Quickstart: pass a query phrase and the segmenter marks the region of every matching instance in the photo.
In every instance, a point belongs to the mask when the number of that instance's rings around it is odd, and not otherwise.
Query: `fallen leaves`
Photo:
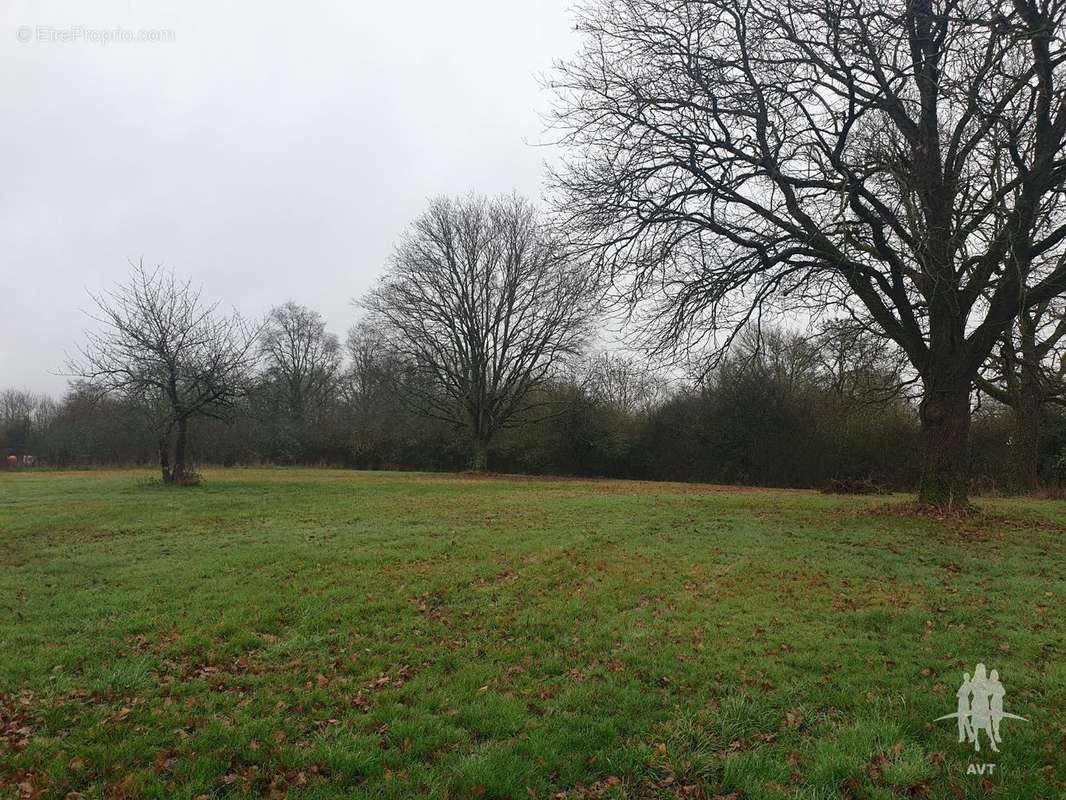
[[[13,752],[20,752],[27,747],[34,734],[32,708],[36,697],[33,692],[25,691],[16,696],[0,693],[0,745]]]
[[[166,749],[159,752],[156,756],[153,763],[156,771],[160,773],[168,773],[172,771],[177,763],[178,752],[174,749]]]
[[[356,695],[348,697],[346,701],[349,707],[357,708],[364,713],[368,713],[372,707],[371,701],[366,698],[361,690],[356,693]]]

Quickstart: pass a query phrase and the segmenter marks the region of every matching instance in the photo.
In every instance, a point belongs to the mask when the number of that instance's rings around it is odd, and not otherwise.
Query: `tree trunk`
[[[172,472],[172,478],[174,483],[182,484],[186,482],[187,478],[186,455],[187,427],[188,424],[186,418],[180,418],[177,423],[177,430],[174,451],[174,460]]]
[[[1013,408],[1015,427],[1013,446],[1013,452],[1016,474],[1023,490],[1032,491],[1039,488],[1039,463],[1042,426],[1041,412],[1042,406],[1039,385],[1034,383],[1031,377],[1023,374],[1021,391],[1016,404]]]
[[[943,512],[964,511],[970,508],[968,500],[969,477],[968,460],[968,437],[970,425],[970,382],[955,381],[946,385],[939,385],[927,380],[924,396],[919,408],[924,444],[923,468],[919,496],[919,505]]]
[[[470,461],[470,470],[474,472],[483,472],[487,471],[488,465],[488,458],[489,436],[482,434],[475,434],[473,440]]]
[[[158,449],[162,483],[167,484],[172,483],[173,479],[171,469],[169,455],[169,430],[160,436],[158,442]]]

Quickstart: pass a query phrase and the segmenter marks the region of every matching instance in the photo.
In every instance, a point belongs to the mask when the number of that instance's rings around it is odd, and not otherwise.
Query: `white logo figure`
[[[945,715],[934,721],[957,718],[959,743],[967,741],[974,745],[975,751],[981,752],[980,735],[983,731],[987,737],[992,751],[998,752],[997,744],[1001,742],[1000,724],[1003,717],[1026,721],[1024,717],[1004,712],[1003,703],[1005,692],[996,669],[987,674],[984,663],[977,663],[972,678],[969,673],[964,673],[963,682],[957,692],[958,703],[956,713]]]

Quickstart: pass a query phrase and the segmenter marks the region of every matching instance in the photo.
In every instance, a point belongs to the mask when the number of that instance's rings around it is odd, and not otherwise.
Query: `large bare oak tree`
[[[127,282],[101,294],[91,295],[97,310],[89,316],[100,324],[98,330],[86,332],[86,341],[68,363],[69,375],[85,380],[96,395],[118,393],[136,402],[149,413],[157,433],[161,475],[163,483],[181,485],[197,480],[189,468],[187,446],[190,421],[198,417],[223,419],[246,390],[255,361],[254,346],[257,336],[238,315],[219,316],[216,304],[204,304],[197,289],[175,277],[174,273],[161,267],[149,268],[136,264]]]
[[[498,430],[518,422],[532,392],[545,384],[563,359],[578,352],[589,334],[592,307],[587,277],[571,263],[556,238],[541,224],[531,203],[513,195],[489,200],[478,197],[436,200],[410,227],[396,249],[385,277],[362,303],[410,372],[403,381],[404,390],[416,393],[421,410],[470,432],[472,470],[486,469],[489,443]]]
[[[920,415],[926,441],[920,502],[941,508],[967,507],[967,459],[971,388],[998,338],[1022,309],[1046,302],[1066,290],[1062,197],[1066,168],[1062,150],[1066,125],[1063,22],[1066,5],[1056,0],[594,0],[578,16],[585,47],[555,76],[557,124],[573,155],[557,176],[561,205],[569,221],[634,303],[644,305],[648,333],[660,342],[698,342],[771,311],[849,312],[875,325],[902,348],[924,384]]]

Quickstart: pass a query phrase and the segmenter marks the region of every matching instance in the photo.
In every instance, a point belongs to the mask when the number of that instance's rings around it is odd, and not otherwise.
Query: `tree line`
[[[228,402],[228,410],[187,421],[184,448],[190,475],[194,464],[243,465],[326,465],[352,468],[452,471],[481,466],[498,472],[688,481],[866,491],[915,489],[919,485],[922,440],[915,396],[901,358],[876,337],[840,320],[814,331],[748,330],[713,368],[700,376],[653,368],[646,359],[630,354],[589,350],[574,355],[531,394],[511,423],[491,438],[488,449],[475,453],[471,433],[461,422],[424,412],[425,381],[387,342],[386,331],[366,318],[351,328],[343,340],[328,331],[319,313],[290,302],[273,308],[261,330],[247,384]],[[61,400],[18,390],[0,391],[0,454],[34,455],[39,464],[56,467],[123,466],[159,463],[159,422],[144,398],[76,382]],[[976,405],[969,464],[977,491],[1013,492],[1027,488],[1020,473],[1016,422],[1011,408],[987,397]],[[1066,420],[1054,405],[1044,405],[1036,474],[1041,485],[1057,485],[1056,458],[1066,446]]]
[[[515,196],[491,198],[436,199],[404,234],[378,284],[357,302],[359,319],[341,342],[316,311],[287,301],[255,323],[202,298],[201,291],[166,268],[133,264],[126,282],[95,295],[91,327],[66,365],[72,388],[61,401],[11,389],[0,394],[0,453],[57,467],[157,463],[162,483],[197,483],[196,464],[327,464],[369,469],[471,470],[695,481],[867,491],[920,488],[923,445],[920,378],[903,350],[861,319],[837,316],[797,331],[762,323],[742,326],[723,350],[708,349],[687,370],[657,362],[645,354],[601,351],[595,345],[605,309],[603,284],[529,202]],[[975,422],[965,466],[977,490],[1017,491],[1058,483],[1064,432],[1059,406],[1066,394],[1062,341],[1066,328],[1062,306],[1049,302],[1022,313],[976,376],[970,401]]]
[[[404,235],[380,283],[361,303],[366,319],[346,362],[372,364],[351,383],[284,376],[296,364],[337,361],[340,342],[322,341],[313,352],[294,347],[279,319],[302,309],[277,310],[261,330],[201,302],[189,286],[157,271],[136,270],[129,284],[98,300],[101,326],[68,368],[82,394],[138,407],[154,439],[163,482],[186,483],[190,422],[209,430],[222,419],[255,420],[248,438],[306,459],[310,430],[329,430],[353,464],[372,452],[394,465],[437,464],[508,467],[543,470],[800,484],[878,474],[917,488],[921,506],[966,513],[975,479],[1036,488],[1057,467],[1058,405],[1063,403],[1066,273],[1066,66],[1065,5],[1044,0],[855,0],[829,4],[796,0],[728,0],[667,4],[649,0],[588,0],[577,12],[583,46],[553,71],[551,123],[567,156],[550,177],[551,224],[519,198],[436,200]],[[619,411],[589,387],[647,371],[638,364],[588,366],[600,313],[606,308],[623,311],[631,338],[656,358],[703,360],[707,370],[662,392],[647,409]],[[814,349],[773,328],[795,318],[812,319]],[[330,400],[321,420],[305,406],[317,395]]]

